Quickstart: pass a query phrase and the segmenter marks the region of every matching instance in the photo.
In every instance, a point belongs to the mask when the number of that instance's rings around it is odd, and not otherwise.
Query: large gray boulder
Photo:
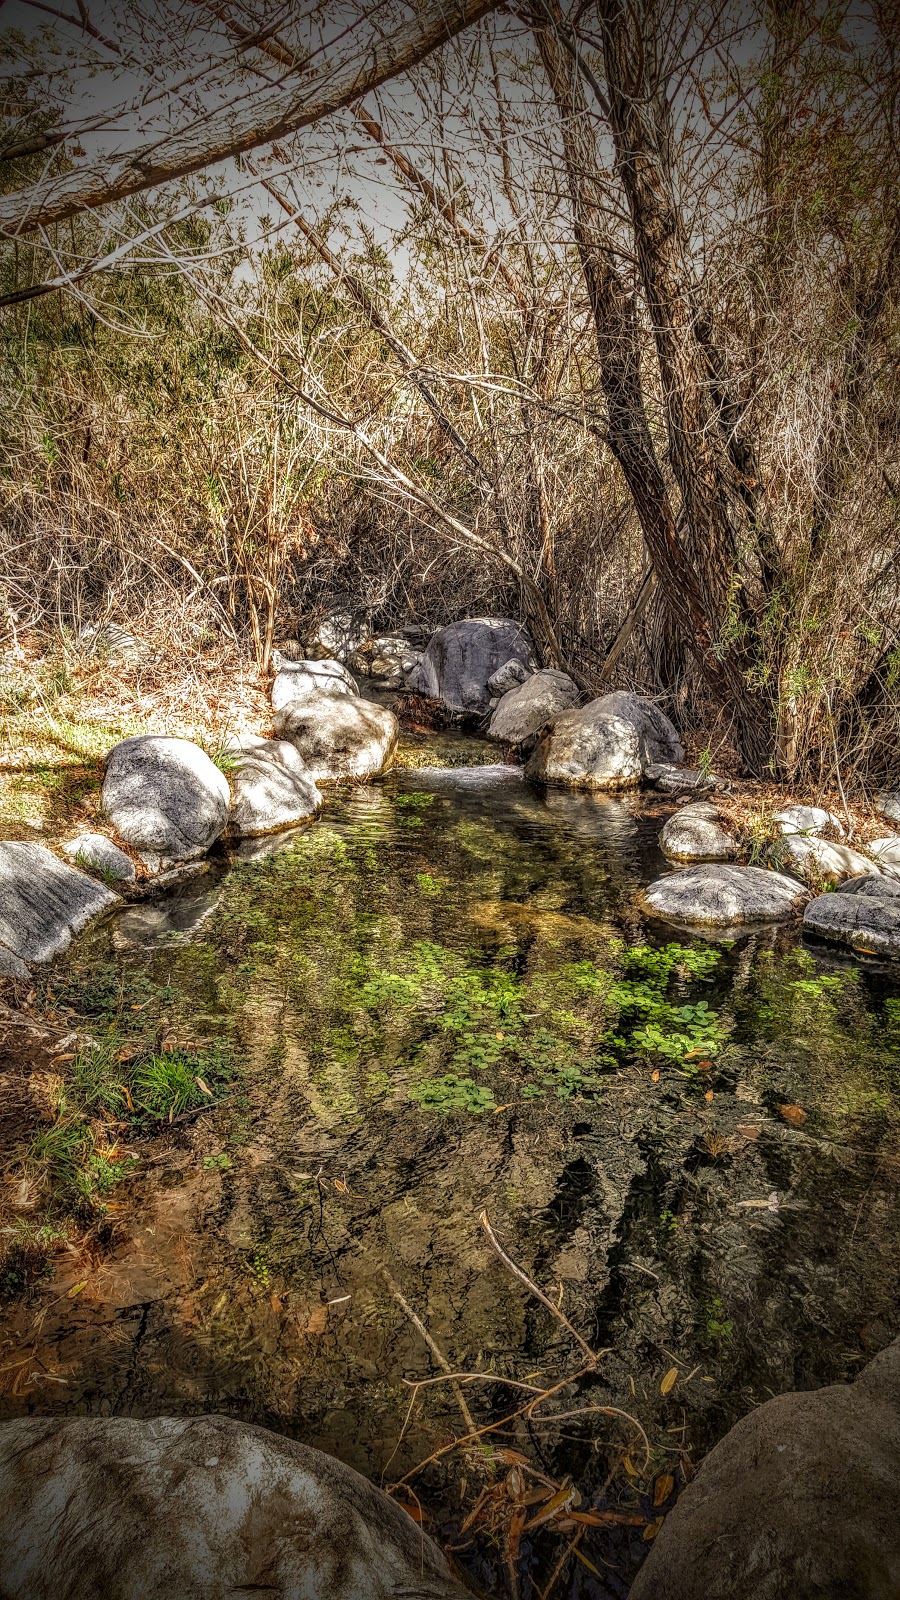
[[[133,881],[136,875],[134,864],[128,856],[104,835],[88,831],[62,847],[67,858],[76,865],[98,873],[108,881]]]
[[[896,1600],[900,1592],[900,1540],[898,1536],[897,1484],[900,1479],[900,1341],[895,1341],[862,1371],[856,1382],[775,1397],[745,1416],[708,1455],[663,1524],[630,1592],[630,1600]]]
[[[327,694],[342,697],[355,697],[358,693],[356,682],[346,667],[340,661],[327,659],[290,661],[279,657],[278,668],[271,692],[272,709],[278,712],[291,704],[301,702],[315,695]]]
[[[660,844],[663,851],[670,859],[683,860],[723,861],[732,859],[737,853],[737,844],[722,826],[718,811],[712,803],[700,801],[686,805],[667,820],[661,832]]]
[[[844,879],[868,873],[878,874],[881,868],[868,857],[846,845],[828,841],[813,835],[790,833],[784,836],[780,848],[784,856],[790,859],[783,862],[805,880],[815,885],[823,880],[838,883]]]
[[[437,1547],[397,1503],[344,1464],[312,1448],[256,1427],[218,1416],[149,1419],[25,1418],[0,1425],[0,1567],[4,1600],[148,1600],[152,1597],[209,1600],[258,1592],[302,1600],[468,1600]]]
[[[489,738],[513,745],[527,744],[554,718],[563,712],[577,706],[580,698],[578,688],[569,676],[557,670],[549,669],[533,673],[503,694],[494,711],[487,731]],[[495,677],[507,669],[503,668]]]
[[[227,780],[204,751],[188,740],[147,734],[120,742],[108,755],[102,794],[103,808],[123,839],[135,849],[151,872],[203,856],[226,827],[231,797]]]
[[[803,922],[804,931],[822,939],[864,952],[892,956],[900,955],[900,880],[883,876],[867,876],[844,884],[839,891],[822,895],[811,901],[805,910]]]
[[[530,675],[529,671],[520,660],[513,658],[503,663],[491,676],[487,682],[487,691],[492,700],[500,698],[518,685],[524,683]]]
[[[295,700],[277,710],[274,718],[276,734],[294,745],[313,783],[350,778],[365,779],[378,775],[385,769],[396,745],[400,726],[391,710],[359,697],[322,693]]]
[[[84,873],[62,862],[47,847],[29,842],[0,842],[0,972],[7,976],[26,976],[25,962],[46,962],[67,948],[73,937],[93,919],[118,902],[116,894]]]
[[[241,741],[241,747],[235,754],[229,776],[232,796],[229,832],[239,836],[256,836],[293,826],[313,816],[322,804],[322,797],[295,745],[285,740],[267,740],[252,737]]]
[[[720,926],[787,919],[808,897],[808,891],[796,880],[783,874],[754,867],[709,864],[684,868],[655,881],[638,897],[645,908],[657,917],[682,924]]]
[[[576,788],[604,790],[628,787],[640,783],[643,772],[640,738],[633,722],[601,710],[601,701],[595,701],[582,708],[564,712],[555,718],[551,728],[540,740],[527,762],[526,775],[535,782]]]
[[[407,679],[407,687],[414,692],[440,700],[451,710],[481,713],[488,711],[490,699],[488,683],[501,665],[514,659],[530,672],[537,666],[533,645],[525,628],[513,619],[474,618],[455,622],[434,634],[420,660]]]
[[[679,764],[683,759],[684,753],[677,731],[669,719],[654,702],[631,692],[619,690],[610,693],[593,702],[599,712],[615,716],[632,723],[638,735],[642,764],[645,769],[661,763]]]

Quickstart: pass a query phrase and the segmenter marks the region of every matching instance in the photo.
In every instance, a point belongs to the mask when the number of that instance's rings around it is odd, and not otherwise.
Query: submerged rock
[[[838,891],[816,897],[806,908],[803,921],[804,931],[817,937],[868,953],[883,954],[893,956],[900,955],[900,881],[881,875],[868,875],[848,881]]]
[[[350,778],[371,778],[385,769],[396,745],[400,726],[391,710],[356,696],[328,694],[316,694],[289,703],[275,713],[275,729],[280,738],[288,740],[295,746],[313,783]]]
[[[46,847],[28,842],[2,842],[0,846],[0,943],[5,976],[24,976],[27,970],[23,963],[47,961],[67,948],[73,936],[97,916],[118,902],[113,892],[84,873],[62,862]]]
[[[247,739],[235,757],[229,775],[232,795],[229,832],[238,835],[261,835],[295,825],[314,815],[322,803],[322,797],[296,747],[286,740]]]
[[[808,898],[808,892],[800,882],[786,875],[754,867],[709,864],[688,867],[657,880],[638,897],[648,911],[667,920],[687,924],[720,926],[786,919]]]
[[[358,693],[356,682],[347,668],[337,660],[307,660],[291,661],[280,659],[271,694],[272,709],[277,712],[292,704],[303,701],[315,695],[332,695],[342,697],[355,697]]]
[[[26,1418],[0,1424],[0,1496],[5,1510],[0,1529],[0,1563],[6,1600],[98,1600],[147,1600],[151,1596],[221,1596],[263,1591],[293,1600],[468,1600],[436,1545],[393,1500],[341,1462],[293,1440],[220,1416],[145,1419]]]
[[[69,861],[87,870],[94,870],[109,880],[132,881],[136,876],[134,864],[129,857],[104,835],[90,832],[82,835],[62,847]]]
[[[897,1537],[896,1485],[900,1476],[900,1339],[870,1362],[853,1384],[834,1384],[818,1391],[782,1394],[751,1411],[710,1452],[666,1519],[630,1592],[630,1600],[793,1600],[895,1600],[900,1591],[900,1542]]]
[[[218,907],[223,893],[221,886],[191,887],[162,899],[131,906],[112,920],[112,942],[117,949],[151,949],[172,943],[187,942],[201,929]]]
[[[668,857],[681,860],[730,860],[737,852],[737,843],[722,827],[719,814],[712,803],[700,801],[687,805],[667,820],[660,835],[660,846]]]
[[[784,836],[783,849],[790,858],[789,865],[806,880],[814,883],[822,879],[838,882],[846,878],[868,873],[877,874],[881,869],[866,856],[846,845],[829,842],[816,836],[789,833]]]
[[[562,672],[550,669],[533,673],[503,694],[493,713],[487,732],[489,738],[514,745],[522,745],[535,737],[548,722],[562,712],[578,705],[580,694],[572,679]],[[506,664],[521,669],[518,662]],[[505,666],[494,678],[507,671]]]
[[[123,839],[136,850],[151,872],[203,856],[227,826],[231,794],[225,776],[199,746],[180,738],[146,735],[123,740],[108,755],[102,794],[103,808]]]
[[[779,826],[781,833],[786,835],[803,834],[817,835],[827,826],[831,825],[843,836],[845,830],[837,817],[823,808],[797,804],[789,806],[775,813],[773,819]]]
[[[537,665],[532,641],[523,625],[512,619],[473,618],[455,622],[434,634],[420,660],[407,679],[407,687],[414,692],[440,700],[452,710],[482,713],[488,711],[490,699],[488,683],[500,667],[514,659],[529,673]]]

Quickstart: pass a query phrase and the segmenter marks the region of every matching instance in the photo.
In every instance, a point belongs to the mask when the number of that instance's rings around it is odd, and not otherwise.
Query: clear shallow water
[[[311,829],[257,843],[157,904],[129,908],[82,940],[53,976],[54,988],[127,1054],[169,1042],[221,1067],[215,1111],[158,1139],[131,1138],[139,1175],[118,1191],[112,1242],[95,1256],[87,1288],[66,1300],[65,1263],[40,1323],[42,1361],[62,1377],[5,1402],[5,1410],[71,1408],[141,1414],[213,1409],[267,1424],[330,1450],[378,1481],[393,1481],[464,1429],[447,1385],[422,1390],[411,1416],[409,1383],[436,1376],[434,1360],[395,1295],[398,1287],[453,1367],[550,1385],[582,1364],[570,1336],[495,1257],[477,1220],[484,1208],[504,1245],[602,1357],[597,1373],[566,1393],[565,1404],[619,1407],[640,1422],[653,1450],[647,1467],[634,1426],[614,1415],[512,1423],[499,1442],[526,1452],[554,1481],[569,1473],[587,1498],[652,1518],[654,1484],[703,1452],[744,1412],[773,1393],[847,1377],[900,1330],[900,1098],[900,987],[885,973],[856,971],[803,949],[792,928],[740,940],[704,962],[702,942],[640,923],[633,893],[665,868],[656,843],[661,817],[640,813],[640,801],[533,792],[513,769],[420,767],[332,797]],[[569,1569],[559,1593],[623,1595],[645,1547],[640,1529],[593,1530],[583,1547],[605,1577]],[[455,1456],[414,1480],[436,1531],[452,1529],[473,1501],[472,1468]],[[508,1389],[480,1384],[465,1396],[479,1426],[514,1409]],[[483,1538],[461,1552],[469,1573],[499,1593],[502,1562]],[[545,1578],[560,1545],[524,1542]],[[700,956],[658,956],[670,939]]]

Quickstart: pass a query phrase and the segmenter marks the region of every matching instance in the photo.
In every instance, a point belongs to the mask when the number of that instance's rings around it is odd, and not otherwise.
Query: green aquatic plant
[[[450,1073],[439,1079],[423,1080],[409,1089],[409,1098],[425,1110],[443,1113],[457,1110],[478,1114],[495,1109],[496,1101],[491,1090],[474,1082],[472,1078]]]

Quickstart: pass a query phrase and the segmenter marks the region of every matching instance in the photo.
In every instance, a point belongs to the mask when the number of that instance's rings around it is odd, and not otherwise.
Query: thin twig
[[[463,1396],[458,1382],[448,1361],[421,1320],[405,1298],[387,1268],[383,1267],[382,1273],[394,1298],[418,1332],[436,1361],[450,1382],[466,1426],[470,1432],[475,1431],[475,1423]]]
[[[595,1353],[565,1316],[510,1257],[500,1244],[490,1224],[486,1211],[482,1211],[479,1219],[490,1243],[500,1258],[508,1268],[547,1308],[551,1313],[567,1330],[587,1357],[592,1367],[596,1367],[604,1352]]]

